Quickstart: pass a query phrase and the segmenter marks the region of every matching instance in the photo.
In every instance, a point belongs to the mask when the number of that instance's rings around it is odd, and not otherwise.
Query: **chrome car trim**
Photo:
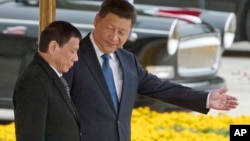
[[[149,66],[151,65],[145,67],[147,71],[155,75],[164,80],[165,79],[173,79],[175,76],[175,74],[173,66],[157,66],[159,65],[155,66]]]
[[[221,44],[220,40],[216,37],[200,37],[196,39],[194,38],[191,39],[193,40],[181,41],[180,44],[178,56],[178,66],[177,70],[180,76],[187,77],[196,77],[214,74],[218,71],[219,66],[219,62],[221,50]]]
[[[174,55],[176,52],[178,48],[179,44],[180,34],[179,36],[178,21],[176,18],[172,23],[170,28],[169,33],[167,45],[166,47],[167,47],[168,54],[170,55]]]
[[[210,82],[208,81],[203,81],[204,82],[189,83],[191,82],[187,83],[180,83],[181,85],[189,87],[201,87],[209,85]]]
[[[211,25],[219,30],[220,30],[222,38],[221,37],[222,43],[222,45],[225,49],[230,48],[234,40],[236,31],[236,17],[234,13],[233,12],[227,13],[229,12],[210,11],[206,11],[201,14],[201,17],[203,20],[204,21],[210,25]]]
[[[225,48],[230,48],[233,43],[235,37],[236,29],[236,15],[233,13],[229,14],[229,15],[225,23],[224,29],[223,44]]]
[[[0,18],[0,23],[5,23],[20,24],[34,25],[38,25],[39,24],[38,21],[34,20],[27,20],[13,19]]]
[[[180,49],[190,48],[195,47],[201,47],[211,45],[217,45],[219,46],[221,42],[220,41],[218,38],[219,37],[201,37],[199,38],[185,41],[182,41],[180,44]]]
[[[14,111],[15,110],[11,109],[0,108],[0,119],[3,120],[14,120]]]
[[[18,24],[34,25],[39,25],[39,22],[35,20],[28,20],[14,19],[0,18],[0,23],[7,23],[16,24],[20,25]],[[135,32],[143,33],[156,34],[168,35],[169,33],[169,31],[156,30],[150,29],[149,29],[133,28],[132,31]],[[74,25],[79,28],[83,28],[92,29],[95,27],[91,24],[85,24],[75,23],[71,23]]]

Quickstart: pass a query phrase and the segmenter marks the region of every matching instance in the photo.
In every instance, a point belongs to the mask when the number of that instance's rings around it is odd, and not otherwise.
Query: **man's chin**
[[[69,68],[65,68],[63,71],[63,73],[67,73],[71,67]]]

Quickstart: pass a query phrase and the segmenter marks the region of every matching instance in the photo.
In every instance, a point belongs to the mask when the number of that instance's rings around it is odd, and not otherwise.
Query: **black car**
[[[182,9],[171,7],[162,7],[162,8],[146,5],[135,5],[138,11],[138,20],[133,28],[129,38],[123,48],[124,48],[134,53],[145,68],[165,81],[170,81],[191,87],[200,90],[209,90],[225,86],[223,78],[216,75],[219,68],[221,55],[225,49],[230,47],[234,39],[235,23],[235,14],[222,12],[210,11],[198,11],[200,16],[178,14]],[[0,97],[0,119],[13,119],[13,107],[12,102],[13,88],[18,75],[28,64],[37,50],[37,45],[39,21],[39,8],[38,4],[39,0],[1,0],[0,3]],[[56,20],[65,20],[70,22],[79,28],[83,36],[93,29],[93,19],[100,5],[100,1],[68,0],[56,0],[57,7],[56,14]],[[153,109],[162,111],[176,106],[171,106],[152,99],[148,99],[143,97],[138,97],[135,106],[149,106]],[[177,12],[174,16],[170,16],[172,12]],[[214,21],[214,17],[218,17],[218,21]],[[194,8],[192,12],[197,12]]]
[[[141,4],[157,5],[162,6],[172,6],[185,8],[190,7],[204,9],[208,10],[212,10],[228,12],[233,12],[236,14],[237,20],[237,30],[236,34],[235,41],[250,41],[250,0],[134,0],[134,3]]]

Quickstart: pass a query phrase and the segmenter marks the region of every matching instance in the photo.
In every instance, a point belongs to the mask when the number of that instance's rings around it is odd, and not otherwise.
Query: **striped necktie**
[[[68,85],[66,81],[63,77],[62,75],[60,78],[60,79],[62,82],[66,91],[67,95],[68,96],[70,101],[71,101],[70,90]]]

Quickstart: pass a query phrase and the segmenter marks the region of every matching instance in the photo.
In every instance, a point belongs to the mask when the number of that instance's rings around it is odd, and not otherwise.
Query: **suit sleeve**
[[[185,108],[198,112],[203,113],[208,113],[209,109],[206,108],[206,105],[208,93],[203,91],[198,91],[188,87],[183,86],[178,84],[172,83],[168,81],[164,81],[152,74],[147,72],[139,63],[136,58],[135,60],[136,60],[137,71],[139,86],[138,93],[143,95],[146,96],[153,98],[172,104]]]
[[[38,80],[40,79],[29,79],[24,81],[20,81],[16,86],[16,87],[14,91],[14,109],[15,119],[16,135],[17,141],[25,141],[29,140],[38,141],[44,141],[46,116],[47,111],[48,107],[48,98],[45,86],[42,84],[47,84]]]

